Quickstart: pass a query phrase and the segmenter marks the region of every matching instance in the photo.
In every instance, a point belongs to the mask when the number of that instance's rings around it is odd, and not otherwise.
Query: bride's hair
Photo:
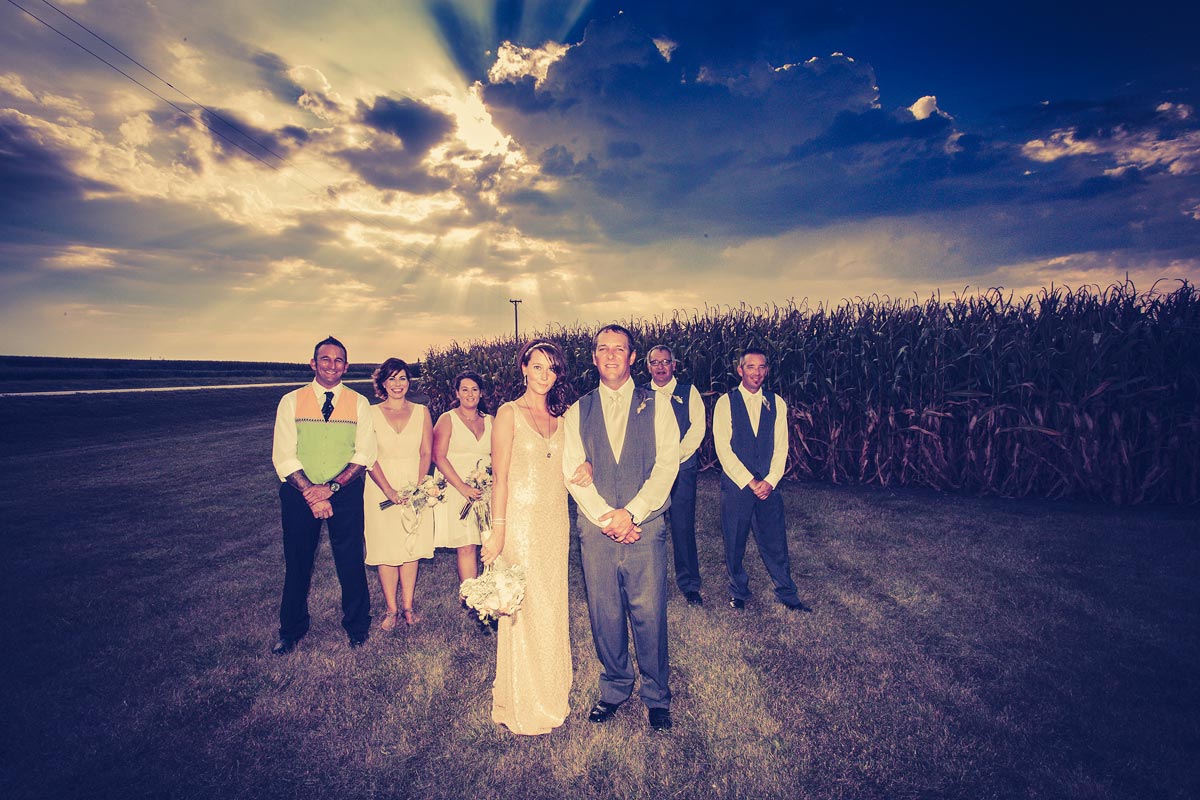
[[[547,403],[550,414],[555,417],[561,417],[570,405],[567,378],[567,370],[565,358],[560,348],[554,343],[544,340],[534,340],[525,345],[518,358],[518,367],[527,367],[534,351],[540,351],[549,359],[551,371],[556,375],[556,381],[547,396]]]

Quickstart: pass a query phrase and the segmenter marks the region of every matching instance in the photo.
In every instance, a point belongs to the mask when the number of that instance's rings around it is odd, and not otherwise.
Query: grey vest
[[[587,461],[592,465],[594,485],[603,499],[614,508],[624,508],[638,493],[652,472],[656,457],[655,412],[655,392],[635,386],[631,402],[620,465],[616,462],[609,440],[604,416],[603,401],[598,390],[593,390],[578,401],[580,434]],[[637,523],[649,521],[662,514],[670,504],[669,497],[661,507],[653,511]]]

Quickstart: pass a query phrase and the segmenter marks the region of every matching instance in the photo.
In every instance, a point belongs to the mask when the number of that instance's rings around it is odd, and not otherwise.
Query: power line
[[[40,0],[46,5],[104,44],[153,77],[238,133],[284,163],[288,163],[287,159],[256,138],[233,122],[227,119],[215,110],[208,107],[171,83],[93,30],[48,0]],[[294,165],[289,164],[293,169],[297,169]],[[315,191],[308,187],[309,191]]]
[[[278,167],[265,160],[214,128],[202,119],[194,118],[191,113],[126,72],[119,67],[30,11],[12,0],[6,0],[12,5],[106,65],[194,121],[198,122],[211,132],[273,170],[278,170]]]
[[[200,115],[196,115],[164,96],[99,54],[13,0],[7,2],[101,62],[225,141],[271,169],[280,172],[280,166],[271,163],[212,126]],[[263,150],[276,158],[284,165],[317,184],[321,183],[305,173],[285,158],[221,115],[198,101],[86,26],[48,0],[40,0],[47,6],[166,86],[184,97]],[[418,262],[437,263],[447,266],[441,259],[435,257],[411,244],[403,243],[398,246]],[[294,177],[281,172],[287,179],[319,199],[322,195],[320,189],[306,186]],[[341,208],[341,212],[367,228],[372,225],[347,208]]]

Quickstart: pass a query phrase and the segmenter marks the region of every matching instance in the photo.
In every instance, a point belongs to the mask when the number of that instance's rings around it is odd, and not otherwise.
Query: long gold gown
[[[496,677],[493,688],[492,719],[517,734],[544,734],[562,724],[569,712],[568,697],[573,675],[569,636],[567,571],[569,540],[567,496],[562,473],[564,433],[560,419],[556,432],[547,440],[533,429],[520,409],[514,408],[515,420],[506,517],[506,540],[499,562],[525,564],[526,586],[524,602],[516,615],[499,619]]]

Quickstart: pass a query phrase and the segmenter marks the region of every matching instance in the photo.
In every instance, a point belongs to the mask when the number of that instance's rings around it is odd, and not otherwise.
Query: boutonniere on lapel
[[[682,397],[678,395],[672,394],[671,397],[672,401],[679,404],[683,403]]]
[[[767,397],[764,392],[762,399],[762,405],[765,410],[771,411],[770,403]]]
[[[647,400],[643,399],[640,404],[636,409],[635,415],[639,415],[647,406]]]

